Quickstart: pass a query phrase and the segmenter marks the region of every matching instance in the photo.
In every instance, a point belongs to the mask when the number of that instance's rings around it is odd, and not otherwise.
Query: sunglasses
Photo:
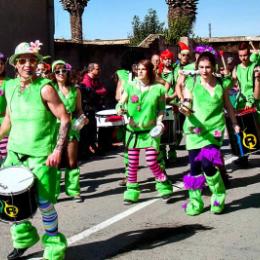
[[[65,69],[58,69],[60,70],[55,70],[54,72],[56,75],[61,74],[66,74],[67,72],[67,70]]]
[[[27,61],[28,62],[31,64],[36,64],[37,63],[37,59],[33,58],[21,58],[17,59],[17,61],[20,65],[24,65]]]

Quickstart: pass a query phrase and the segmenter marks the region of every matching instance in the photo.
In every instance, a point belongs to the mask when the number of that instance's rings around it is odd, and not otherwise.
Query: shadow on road
[[[240,199],[236,200],[233,201],[225,205],[225,210],[222,214],[226,214],[239,210],[251,208],[260,208],[260,202],[259,204],[260,198],[260,193],[256,193],[254,194],[250,194],[250,195]]]
[[[180,241],[185,239],[197,233],[197,232],[206,231],[213,229],[212,227],[205,226],[198,224],[192,225],[186,225],[175,227],[165,227],[151,228],[133,231],[126,232],[115,236],[107,240],[95,242],[87,244],[75,246],[71,246],[68,250],[67,257],[68,260],[74,259],[81,260],[89,259],[96,260],[107,259],[135,250],[147,250],[155,248],[163,245]]]

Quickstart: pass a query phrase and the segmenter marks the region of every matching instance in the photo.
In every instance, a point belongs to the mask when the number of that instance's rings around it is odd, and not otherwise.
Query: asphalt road
[[[183,188],[182,180],[183,172],[188,171],[187,154],[184,149],[178,151],[178,160],[176,166],[170,168],[166,171],[173,181],[174,189],[174,196],[165,202],[157,197],[152,176],[146,167],[142,153],[141,167],[139,171],[139,178],[142,190],[140,202],[129,206],[123,205],[123,194],[124,188],[118,186],[118,181],[122,178],[123,166],[122,150],[120,146],[108,155],[90,160],[81,165],[81,185],[84,202],[79,204],[67,198],[63,192],[57,207],[59,215],[59,229],[67,236],[69,243],[66,259],[71,260],[121,259],[125,260],[136,259],[214,259],[260,259],[260,162],[258,154],[250,156],[250,169],[238,169],[233,162],[234,158],[230,154],[229,146],[224,146],[223,150],[229,174],[231,178],[231,186],[227,192],[226,207],[224,213],[220,215],[214,215],[209,211],[210,193],[207,187],[204,192],[205,212],[199,216],[191,217],[185,215],[182,206],[187,197],[187,192]],[[1,234],[0,239],[0,260],[5,259],[7,254],[12,250],[8,224],[0,223]],[[24,259],[41,259],[42,253],[40,242],[26,252]],[[31,221],[38,227],[39,233],[43,233],[39,211]]]

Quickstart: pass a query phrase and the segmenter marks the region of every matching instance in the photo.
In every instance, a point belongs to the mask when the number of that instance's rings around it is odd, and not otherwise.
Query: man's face
[[[249,60],[249,54],[247,49],[243,49],[245,50],[239,50],[238,53],[239,58],[242,64],[246,66],[248,64]]]
[[[167,59],[162,60],[163,63],[166,68],[171,67],[172,63],[172,60],[169,58],[165,58]]]
[[[180,53],[180,63],[184,65],[188,64],[189,62],[190,57],[189,53]]]
[[[151,59],[151,63],[153,64],[154,68],[157,68],[160,62],[160,58],[159,55],[153,55]]]
[[[20,55],[16,60],[15,67],[20,77],[26,79],[30,78],[34,75],[37,65],[37,61],[38,63],[36,56],[35,56],[32,54],[22,54],[24,55]]]
[[[90,72],[95,76],[93,77],[98,77],[100,74],[100,66],[97,64],[95,64],[93,70]]]

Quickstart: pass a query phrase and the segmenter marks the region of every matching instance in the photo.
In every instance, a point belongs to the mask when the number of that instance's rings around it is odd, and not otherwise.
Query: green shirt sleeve
[[[250,60],[251,62],[257,64],[255,65],[260,65],[260,53],[252,53],[250,56]]]
[[[224,90],[225,90],[230,87],[232,86],[232,80],[231,76],[227,76],[223,78],[222,81],[222,86]]]

